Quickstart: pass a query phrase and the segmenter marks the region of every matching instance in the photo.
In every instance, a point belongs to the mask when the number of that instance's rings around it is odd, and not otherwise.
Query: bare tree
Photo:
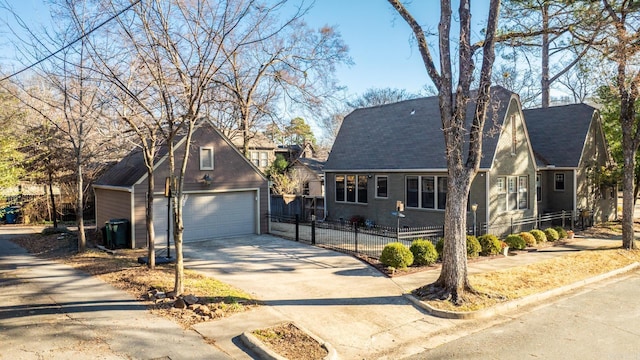
[[[72,152],[74,163],[76,210],[76,220],[78,228],[78,251],[84,251],[86,243],[83,212],[88,184],[85,181],[85,169],[97,157],[97,152],[103,150],[102,139],[97,132],[104,109],[104,103],[97,90],[104,85],[93,76],[92,67],[86,51],[86,35],[96,22],[95,18],[90,16],[92,5],[89,1],[61,1],[52,3],[52,10],[57,20],[54,24],[56,30],[52,32],[37,33],[19,19],[22,29],[27,35],[15,44],[25,63],[38,63],[39,66],[32,68],[37,72],[25,82],[20,82],[17,95],[21,102],[50,123],[65,139]],[[2,7],[11,9],[6,3]]]
[[[243,46],[236,46],[237,42],[231,42],[231,48],[226,45],[222,48],[228,60],[214,81],[217,90],[225,90],[228,95],[224,98],[232,103],[218,102],[226,110],[219,113],[234,116],[236,123],[227,120],[225,124],[233,124],[232,128],[222,128],[225,116],[220,116],[215,123],[231,138],[238,131],[243,138],[243,152],[247,157],[249,142],[259,127],[263,127],[268,123],[277,121],[278,104],[284,102],[288,103],[289,111],[297,107],[317,109],[337,91],[337,86],[334,74],[336,65],[350,62],[347,46],[343,42],[340,35],[334,28],[326,26],[316,30],[310,29],[299,17],[305,14],[306,9],[300,9],[300,13],[283,24],[275,20],[281,15],[275,12],[267,13],[254,30],[254,37],[260,41],[249,40]]]
[[[583,18],[575,17],[576,13],[583,11],[582,5],[579,1],[565,0],[505,0],[501,16],[504,20],[498,41],[505,46],[521,49],[523,55],[530,63],[529,56],[533,55],[536,61],[540,61],[540,82],[541,104],[543,108],[551,105],[551,86],[576,65],[588,52],[599,30],[587,26]],[[524,71],[521,66],[513,68],[514,73]],[[571,41],[575,37],[579,37],[583,41]],[[519,89],[509,88],[515,91]]]
[[[466,253],[466,219],[464,215],[471,183],[478,171],[481,156],[483,129],[490,97],[490,90],[492,70],[495,57],[495,37],[499,14],[500,0],[490,0],[484,39],[473,45],[471,41],[471,16],[469,0],[460,0],[458,15],[459,22],[458,53],[458,80],[454,91],[450,30],[452,21],[452,12],[450,0],[440,0],[440,20],[438,28],[439,57],[440,67],[436,67],[426,39],[426,32],[423,28],[399,0],[388,0],[410,27],[417,42],[426,69],[438,92],[441,119],[445,142],[448,177],[448,193],[445,211],[443,266],[438,280],[428,286],[429,295],[439,299],[448,299],[457,304],[462,303],[464,293],[473,290],[468,281]],[[482,63],[479,74],[478,89],[473,96],[475,107],[472,121],[470,127],[466,128],[466,108],[472,97],[470,89],[474,72],[474,55],[477,50],[482,50]],[[464,154],[465,144],[468,144],[468,152]]]

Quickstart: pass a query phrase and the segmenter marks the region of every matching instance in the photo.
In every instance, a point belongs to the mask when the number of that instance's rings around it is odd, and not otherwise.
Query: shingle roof
[[[397,103],[355,110],[346,117],[343,122],[325,166],[326,171],[373,170],[421,170],[446,169],[443,132],[439,109],[439,101],[437,96],[402,101]],[[500,131],[489,131],[499,129],[504,119],[510,100],[515,94],[501,87],[491,87],[491,99],[484,130],[485,135],[483,139],[483,155],[480,168],[490,168],[496,148]],[[467,108],[467,121],[470,122],[473,114],[473,102]]]
[[[299,162],[307,167],[312,171],[319,175],[322,175],[325,164],[325,161],[315,158],[304,158],[300,157],[295,161]]]
[[[108,169],[103,174],[94,184],[97,185],[101,185],[125,187],[131,187],[147,173],[147,171],[142,151],[140,148],[136,148],[128,154],[120,161],[115,164]],[[168,146],[159,146],[158,152],[156,158],[156,162],[164,156],[168,151]]]
[[[535,153],[538,166],[553,165],[557,167],[578,167],[591,122],[596,109],[586,104],[567,105],[525,110],[523,112],[529,133],[530,140]]]

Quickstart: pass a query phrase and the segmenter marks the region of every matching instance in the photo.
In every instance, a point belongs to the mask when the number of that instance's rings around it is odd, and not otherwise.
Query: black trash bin
[[[129,230],[130,222],[126,219],[111,219],[105,223],[106,237],[106,242],[105,246],[112,249],[121,248],[127,248],[131,247],[130,241]]]

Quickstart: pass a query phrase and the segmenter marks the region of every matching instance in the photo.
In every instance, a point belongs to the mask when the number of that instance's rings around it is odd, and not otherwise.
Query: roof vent
[[[410,115],[414,115],[415,113],[415,109],[412,109],[410,113]]]

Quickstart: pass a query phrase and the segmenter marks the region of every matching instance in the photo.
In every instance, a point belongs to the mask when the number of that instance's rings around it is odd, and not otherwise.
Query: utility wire
[[[116,18],[136,5],[141,2],[141,0],[137,0],[125,8],[114,15],[110,17],[98,25],[94,28],[83,34],[74,40],[70,43],[64,46],[56,51],[28,66],[12,74],[0,79],[0,83],[1,82],[18,75],[34,67],[47,60],[68,48],[89,35],[100,28]]]

